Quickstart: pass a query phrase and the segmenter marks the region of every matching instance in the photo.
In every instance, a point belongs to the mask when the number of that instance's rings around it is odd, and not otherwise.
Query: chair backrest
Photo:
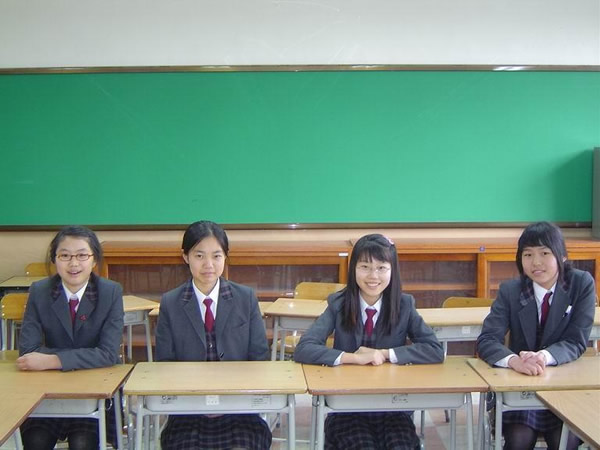
[[[22,321],[24,314],[25,308],[28,298],[28,293],[9,293],[4,296],[1,301],[1,305],[2,319],[7,320]]]
[[[314,282],[301,282],[296,287],[294,293],[294,298],[321,300],[326,300],[329,295],[342,289],[347,285],[340,283]]]
[[[478,307],[491,306],[493,300],[485,298],[461,297],[449,297],[443,302],[442,307],[445,308],[471,307]]]
[[[25,268],[26,276],[35,277],[45,276],[49,276],[47,268],[46,263],[40,262],[31,263],[27,264]],[[52,275],[56,273],[53,266],[51,269]]]

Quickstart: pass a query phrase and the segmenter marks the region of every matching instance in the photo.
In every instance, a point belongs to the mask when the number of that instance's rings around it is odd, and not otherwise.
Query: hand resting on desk
[[[16,361],[17,369],[24,371],[36,371],[58,369],[62,369],[62,365],[58,356],[51,354],[45,354],[37,352],[31,352],[19,357]]]

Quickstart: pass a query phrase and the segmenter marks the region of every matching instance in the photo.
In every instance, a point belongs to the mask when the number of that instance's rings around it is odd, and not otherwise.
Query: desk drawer
[[[144,321],[144,311],[130,311],[124,313],[124,326],[143,323]]]
[[[90,414],[97,411],[98,401],[93,399],[47,399],[42,401],[32,414],[38,415],[49,414],[63,414],[67,415],[71,414],[76,415]]]
[[[385,394],[363,395],[331,395],[325,397],[327,406],[334,409],[353,411],[376,410],[388,410],[392,409],[405,410],[435,408],[444,408],[451,409],[460,408],[465,402],[465,394],[461,393],[455,393],[453,394]]]
[[[287,395],[209,395],[187,396],[175,396],[165,395],[163,396],[147,396],[145,399],[146,408],[153,411],[167,412],[171,411],[187,411],[201,413],[213,413],[238,409],[263,411],[268,410],[278,410],[287,406]]]

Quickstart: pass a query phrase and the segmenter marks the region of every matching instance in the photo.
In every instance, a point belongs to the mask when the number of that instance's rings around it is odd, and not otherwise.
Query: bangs
[[[390,254],[390,248],[385,248],[378,244],[374,242],[370,242],[363,248],[357,256],[357,261],[364,262],[371,262],[374,260],[385,262],[392,263],[392,258]]]

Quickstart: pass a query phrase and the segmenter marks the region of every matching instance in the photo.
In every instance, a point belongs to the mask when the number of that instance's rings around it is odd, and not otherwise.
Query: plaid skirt
[[[412,450],[419,448],[420,442],[415,429],[411,414],[407,412],[375,412],[371,413],[337,413],[328,415],[325,422],[325,449],[329,450],[340,449],[397,450]]]
[[[21,434],[24,435],[29,432],[34,432],[35,428],[41,428],[58,440],[64,441],[68,439],[69,434],[76,432],[93,433],[99,438],[99,421],[91,418],[31,418],[25,420],[20,427]],[[117,447],[116,440],[117,433],[116,426],[116,421],[114,413],[114,408],[111,401],[107,400],[105,413],[106,417],[107,431],[107,441],[115,448]]]
[[[507,411],[502,414],[502,419],[503,425],[518,424],[523,424],[535,430],[539,433],[545,433],[554,430],[558,427],[561,427],[563,422],[554,414],[548,410],[525,410],[521,411]]]
[[[187,450],[244,448],[254,450],[269,449],[271,445],[272,435],[267,423],[257,414],[228,414],[215,417],[201,415],[173,415],[169,416],[167,424],[161,435],[161,445],[163,450]]]

